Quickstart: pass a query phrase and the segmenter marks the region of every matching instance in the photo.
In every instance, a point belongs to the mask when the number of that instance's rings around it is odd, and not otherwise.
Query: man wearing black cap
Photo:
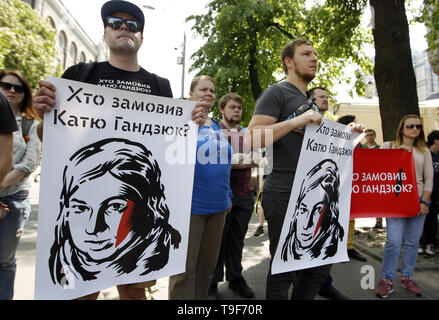
[[[101,16],[105,27],[103,38],[109,48],[109,60],[104,62],[84,64],[80,63],[69,68],[63,74],[63,78],[129,91],[168,97],[172,97],[172,92],[169,81],[145,70],[138,63],[138,52],[143,42],[144,16],[141,9],[128,1],[112,0],[105,3],[101,10]],[[39,84],[40,88],[34,97],[34,105],[40,117],[43,118],[45,112],[49,112],[55,105],[55,87],[47,81],[42,80]],[[146,299],[144,287],[140,284],[122,285],[117,286],[121,299]],[[204,109],[208,106],[203,102],[199,100],[192,113],[192,120],[201,125],[205,122]],[[41,140],[44,126],[42,121],[37,129]],[[97,299],[99,292],[83,298],[90,299]]]
[[[138,63],[138,52],[143,42],[144,16],[141,9],[128,1],[112,0],[105,3],[101,10],[101,16],[105,27],[103,38],[109,48],[109,61],[97,63],[80,63],[69,68],[65,71],[62,77],[68,79],[75,80],[97,85],[106,86],[117,89],[168,97],[172,97],[172,92],[169,81],[145,70]],[[49,112],[55,105],[55,87],[49,82],[43,80],[39,82],[40,88],[35,95],[34,104],[39,116],[43,117],[45,112]],[[192,112],[193,120],[200,124],[205,122],[203,109],[207,107],[204,102],[199,101]],[[43,121],[38,128],[40,139],[42,139]]]

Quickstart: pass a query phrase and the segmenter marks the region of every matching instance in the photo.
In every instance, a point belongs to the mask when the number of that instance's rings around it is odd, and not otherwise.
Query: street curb
[[[374,251],[367,247],[359,243],[354,243],[354,247],[370,256],[379,261],[382,262],[382,256],[378,254]]]
[[[366,254],[379,261],[380,262],[382,262],[382,256],[378,254],[374,251],[360,243],[354,243],[354,247]],[[415,266],[415,270],[421,271],[422,270],[439,270],[439,265],[425,264],[418,264]],[[397,270],[400,270],[399,266]]]

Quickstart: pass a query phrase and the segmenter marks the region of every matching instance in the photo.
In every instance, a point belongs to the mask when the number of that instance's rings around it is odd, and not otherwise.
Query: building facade
[[[48,20],[56,32],[56,48],[57,52],[54,63],[55,68],[60,68],[64,70],[70,66],[80,62],[106,61],[108,55],[106,45],[102,42],[95,44],[79,24],[73,17],[60,0],[21,0],[28,4],[43,18]]]
[[[425,135],[427,135],[433,130],[439,130],[439,84],[438,77],[433,71],[427,55],[427,51],[416,51],[412,51],[413,63],[416,78],[420,115],[423,122]],[[367,128],[371,128],[375,130],[377,134],[376,140],[378,144],[383,143],[383,137],[381,123],[381,118],[379,108],[379,102],[374,77],[370,76],[365,79],[367,86],[365,97],[361,97],[344,101],[339,101],[336,106],[330,106],[329,110],[340,117],[348,114],[355,115],[358,122],[363,124]],[[365,144],[365,139],[361,142]]]
[[[367,130],[370,128],[375,130],[377,135],[376,137],[376,141],[379,145],[383,143],[382,123],[379,108],[379,102],[377,96],[371,99],[365,98],[352,99],[351,101],[341,102],[337,107],[337,111],[336,115],[340,117],[348,114],[356,116],[357,122],[363,124]],[[439,130],[439,99],[432,99],[419,102],[420,115],[422,119],[425,134],[428,135],[433,130]],[[334,107],[330,105],[329,110],[333,111]],[[362,143],[366,142],[364,138]]]
[[[416,77],[417,81],[417,87],[418,97],[419,101],[430,100],[439,98],[439,85],[438,76],[434,72],[432,67],[428,59],[428,55],[426,50],[421,52],[419,51],[413,51],[413,64]]]
[[[435,74],[431,65],[428,59],[427,50],[421,51],[412,50],[412,54],[413,66],[416,78],[418,99],[419,101],[423,101],[437,99],[439,98],[439,77]],[[367,86],[366,95],[367,98],[372,98],[377,95],[375,84],[374,76],[367,76],[366,79]]]

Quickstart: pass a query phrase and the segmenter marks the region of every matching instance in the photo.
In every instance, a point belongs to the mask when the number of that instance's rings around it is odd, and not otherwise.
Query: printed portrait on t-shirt
[[[339,242],[343,239],[344,231],[339,221],[339,192],[340,180],[339,171],[337,165],[333,160],[325,159],[312,168],[301,183],[300,192],[296,202],[295,210],[290,224],[288,233],[282,246],[281,257],[282,261],[299,260],[306,254],[312,259],[318,258],[323,260],[336,254]]]
[[[49,268],[53,283],[63,286],[67,285],[65,275],[85,281],[98,279],[103,273],[117,276],[133,272],[139,275],[144,275],[163,268],[168,262],[171,246],[177,249],[181,241],[180,232],[167,223],[170,213],[166,203],[165,190],[161,180],[161,172],[157,161],[153,159],[151,152],[142,144],[124,139],[110,138],[95,142],[82,148],[71,156],[63,171],[63,185],[59,201],[59,214],[56,221],[55,238],[50,250]]]

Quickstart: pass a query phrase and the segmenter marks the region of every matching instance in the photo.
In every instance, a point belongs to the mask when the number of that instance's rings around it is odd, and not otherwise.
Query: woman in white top
[[[0,201],[7,205],[9,210],[8,214],[0,221],[0,300],[12,300],[13,296],[14,283],[16,268],[16,262],[15,255],[18,243],[31,210],[29,199],[29,194],[30,184],[29,179],[31,172],[36,169],[40,161],[41,143],[37,135],[38,117],[32,103],[32,93],[31,88],[28,82],[20,72],[9,70],[4,70],[0,72],[0,90],[6,96],[15,115],[19,130],[14,132],[13,136],[14,144],[13,166],[11,170],[0,183]],[[28,121],[32,122],[28,132],[23,133],[23,121]]]
[[[427,147],[421,119],[418,115],[411,114],[403,117],[398,127],[395,142],[386,142],[380,147],[383,149],[400,148],[413,152],[418,190],[420,202],[420,211],[415,217],[405,218],[386,218],[387,237],[383,255],[382,268],[382,278],[376,290],[376,295],[383,298],[387,298],[390,293],[393,292],[393,279],[395,281],[401,247],[403,248],[401,267],[401,286],[405,288],[412,294],[416,296],[421,296],[421,291],[412,278],[417,258],[419,241],[423,231],[425,218],[429,211],[429,206],[430,198],[433,186],[433,176],[432,157]]]

